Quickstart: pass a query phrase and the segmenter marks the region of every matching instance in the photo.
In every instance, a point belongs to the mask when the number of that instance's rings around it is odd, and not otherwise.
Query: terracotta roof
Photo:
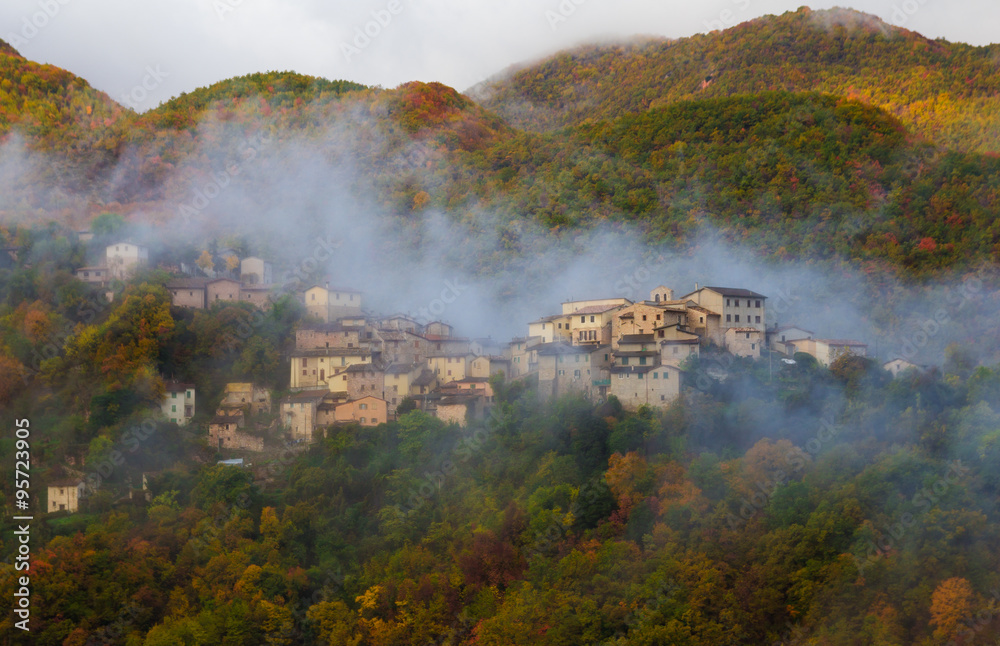
[[[346,368],[343,372],[357,373],[358,372],[380,372],[379,368],[373,364],[367,363],[362,363],[358,364],[354,364]]]
[[[48,482],[47,487],[76,487],[84,482],[84,478],[64,477]]]
[[[652,343],[656,340],[653,334],[635,334],[631,335],[622,335],[619,340],[619,344],[631,344]]]
[[[553,321],[571,316],[572,315],[566,314],[559,314],[555,315],[547,316],[530,322],[531,323],[544,323]]]
[[[318,348],[314,349],[296,349],[290,353],[291,358],[314,357],[360,356],[364,357],[372,354],[371,349],[359,348]]]
[[[448,395],[450,396],[443,397],[437,402],[438,406],[461,405],[467,405],[471,403],[474,403],[478,396],[468,395]]]
[[[724,296],[759,298],[763,299],[767,297],[765,296],[747,289],[737,288],[705,286],[700,289],[705,290],[705,289],[714,291]]]
[[[175,380],[171,380],[169,381],[165,381],[165,386],[166,392],[183,392],[189,389],[194,389],[194,385],[180,382]]]
[[[428,369],[424,369],[424,371],[413,381],[413,385],[418,386],[425,386],[429,385],[435,381],[436,377],[434,373]]]
[[[777,327],[772,330],[772,333],[776,333],[790,329],[794,329],[809,333],[810,335],[815,333],[812,331],[796,325],[785,325],[787,326]]]
[[[385,369],[385,373],[397,375],[402,374],[407,374],[414,371],[420,367],[421,363],[416,363],[412,364],[394,364]]]
[[[330,394],[328,390],[321,390],[315,389],[294,393],[285,398],[285,402],[300,402],[304,403],[306,402],[320,400],[325,396]]]
[[[602,313],[622,307],[622,305],[596,305],[588,306],[567,314],[565,316],[581,315],[586,314],[595,314]]]
[[[179,278],[169,280],[166,284],[167,289],[205,289],[209,281],[207,278]]]
[[[217,415],[211,420],[210,424],[214,425],[219,424],[235,424],[240,427],[244,422],[243,415],[227,416],[223,416]]]
[[[538,345],[533,349],[537,350],[538,354],[544,356],[575,354],[589,354],[594,351],[591,346],[570,345],[570,344],[558,342],[552,342]]]

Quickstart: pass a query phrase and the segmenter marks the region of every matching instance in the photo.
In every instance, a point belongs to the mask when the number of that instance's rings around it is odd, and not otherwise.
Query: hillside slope
[[[824,92],[854,98],[883,108],[899,117],[913,131],[950,148],[977,151],[1000,151],[1000,76],[997,65],[1000,46],[978,47],[941,40],[933,41],[911,31],[890,26],[875,17],[849,10],[812,11],[805,8],[778,16],[766,16],[723,31],[676,40],[650,39],[626,45],[581,47],[495,77],[469,90],[470,95],[517,126],[545,132],[592,119],[607,119],[696,98],[711,98],[775,90]]]

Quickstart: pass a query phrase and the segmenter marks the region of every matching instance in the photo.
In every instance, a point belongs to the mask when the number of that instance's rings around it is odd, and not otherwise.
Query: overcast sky
[[[745,21],[761,15],[794,10],[801,3],[776,0],[709,0],[703,3],[674,0],[486,0],[470,3],[441,0],[5,0],[0,3],[0,37],[13,43],[27,58],[67,68],[118,100],[142,111],[183,92],[234,76],[258,71],[285,70],[391,88],[409,80],[439,81],[462,90],[513,64],[535,59],[575,44],[642,34],[681,37]],[[1000,4],[995,0],[857,0],[850,6],[931,37],[982,45],[1000,41]],[[814,10],[843,3],[813,2]]]

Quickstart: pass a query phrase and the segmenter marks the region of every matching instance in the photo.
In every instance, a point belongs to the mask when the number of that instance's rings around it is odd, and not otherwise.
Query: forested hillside
[[[38,514],[32,533],[33,644],[47,645],[537,645],[990,644],[1000,632],[1000,346],[997,264],[1000,259],[1000,48],[932,41],[855,12],[802,10],[687,39],[585,47],[501,75],[465,94],[439,83],[408,83],[388,89],[279,71],[222,80],[137,115],[65,70],[33,63],[0,41],[0,411],[31,420],[32,484],[83,472],[90,489],[81,513]],[[401,248],[424,250],[435,280],[412,270],[417,281],[488,279],[551,246],[563,249],[551,266],[607,265],[580,231],[625,232],[634,277],[661,250],[681,264],[708,253],[749,256],[761,271],[782,266],[802,276],[790,296],[825,325],[848,307],[854,325],[897,347],[946,348],[936,366],[918,366],[894,379],[877,361],[848,354],[824,368],[808,355],[736,358],[709,344],[683,365],[682,393],[668,408],[625,411],[616,399],[541,401],[529,382],[494,379],[490,414],[459,427],[413,409],[378,427],[331,426],[312,444],[282,442],[278,430],[244,468],[221,466],[205,432],[227,383],[254,382],[280,401],[289,391],[289,353],[307,314],[296,293],[282,293],[265,312],[246,302],[221,302],[200,310],[173,306],[166,282],[182,268],[211,264],[221,248],[270,258],[308,280],[326,280],[308,226],[330,236],[371,277],[389,262],[410,269]],[[118,237],[144,238],[156,263],[125,283],[98,289],[75,276]],[[11,599],[16,587],[12,481],[0,487],[5,514],[0,540],[0,593]],[[159,410],[169,377],[195,386],[198,408],[187,428],[165,420]],[[470,289],[454,309],[492,307],[497,319],[511,312]],[[517,279],[516,290],[544,291],[550,264]],[[9,432],[0,438],[0,461],[11,474],[17,445]],[[348,211],[343,232],[324,219],[335,206]],[[280,428],[277,410],[257,420],[263,429]],[[11,635],[14,615],[0,616],[0,634]],[[835,293],[816,276],[857,290]],[[295,246],[280,235],[292,231],[310,247]],[[87,244],[77,232],[89,225],[96,236]]]
[[[845,9],[814,11],[804,8],[797,11],[751,20],[723,31],[674,40],[647,40],[625,45],[581,47],[504,73],[470,90],[471,95],[518,127],[548,131],[594,119],[606,119],[668,105],[678,101],[771,91],[818,91],[855,99],[883,108],[900,118],[909,129],[940,145],[958,150],[1000,152],[997,57],[1000,46],[977,47],[940,40],[934,42],[916,33],[886,24],[876,17]]]
[[[254,455],[252,469],[216,465],[203,435],[151,416],[167,373],[195,382],[200,402],[214,402],[229,379],[250,379],[282,392],[289,376],[279,353],[291,343],[303,309],[293,300],[279,301],[246,338],[233,339],[233,327],[252,318],[247,304],[220,304],[204,312],[172,308],[157,271],[137,277],[112,304],[70,277],[64,263],[79,251],[58,231],[19,232],[33,266],[0,271],[0,405],[32,421],[33,479],[42,482],[69,460],[85,457],[89,495],[82,513],[40,515],[33,527],[33,645],[106,643],[146,646],[232,644],[414,645],[741,644],[784,643],[911,645],[992,643],[998,630],[1000,446],[1000,366],[980,366],[970,351],[950,348],[943,368],[892,377],[872,360],[846,354],[828,369],[799,354],[795,364],[735,358],[710,348],[686,363],[684,395],[665,410],[624,411],[614,398],[600,403],[572,397],[541,403],[529,384],[493,378],[496,401],[489,416],[461,428],[415,410],[379,427],[332,426],[318,442]],[[1,565],[0,594],[14,595],[16,571]],[[7,520],[0,547],[8,557],[16,546]],[[13,437],[0,438],[5,463],[13,458]],[[194,429],[212,416],[209,403],[201,404]],[[65,337],[64,348],[48,357],[52,336]],[[13,614],[0,618],[0,630],[11,635]]]

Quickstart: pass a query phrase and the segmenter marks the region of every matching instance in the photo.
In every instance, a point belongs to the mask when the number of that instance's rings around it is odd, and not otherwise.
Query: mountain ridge
[[[548,132],[591,119],[636,112],[687,99],[774,90],[826,92],[859,99],[886,109],[902,119],[911,129],[952,148],[988,152],[1000,151],[1000,73],[1000,45],[981,47],[926,38],[911,31],[889,25],[868,14],[845,9],[818,11],[802,9],[777,16],[764,16],[721,31],[672,40],[647,39],[628,45],[585,45],[503,73],[469,89],[469,95],[516,127]]]

